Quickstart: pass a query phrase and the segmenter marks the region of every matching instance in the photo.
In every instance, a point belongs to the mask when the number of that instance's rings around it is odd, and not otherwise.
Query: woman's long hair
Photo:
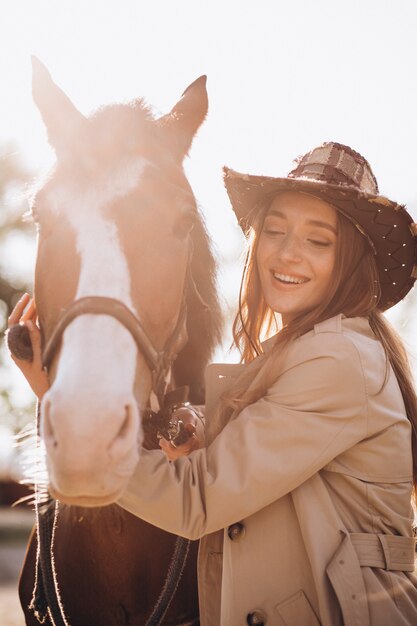
[[[223,427],[231,415],[264,396],[279,375],[285,353],[292,341],[312,329],[314,325],[341,313],[348,317],[367,317],[372,330],[383,346],[387,359],[387,377],[389,361],[399,383],[407,415],[412,427],[413,469],[414,495],[417,488],[417,399],[407,355],[401,340],[378,308],[380,294],[379,277],[374,254],[370,244],[349,219],[337,211],[338,231],[335,266],[327,294],[320,304],[312,310],[299,315],[278,333],[272,350],[263,355],[261,340],[271,335],[275,325],[275,316],[263,297],[256,262],[256,253],[264,219],[271,203],[254,212],[250,237],[249,250],[242,283],[239,312],[233,326],[234,340],[242,355],[242,362],[250,364],[222,400],[215,418],[215,428],[219,429]]]

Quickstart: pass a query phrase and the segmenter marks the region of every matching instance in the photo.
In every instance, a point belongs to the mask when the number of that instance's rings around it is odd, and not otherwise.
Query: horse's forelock
[[[121,129],[125,128],[130,133],[135,130],[148,130],[151,123],[155,121],[151,107],[147,105],[143,99],[137,99],[130,102],[117,104],[105,105],[92,112],[88,119],[89,125],[100,134],[106,131],[117,128]]]
[[[77,136],[71,138],[57,156],[58,169],[65,172],[70,169],[77,171],[82,176],[83,169],[90,170],[92,163],[102,172],[110,167],[115,167],[126,162],[129,157],[143,157],[162,169],[167,166],[181,167],[182,157],[177,154],[177,141],[171,130],[165,127],[155,116],[152,110],[142,98],[127,103],[107,105],[99,108],[86,118],[82,128]]]

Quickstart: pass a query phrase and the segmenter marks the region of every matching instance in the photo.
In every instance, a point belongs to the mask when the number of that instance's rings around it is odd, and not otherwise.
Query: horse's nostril
[[[134,439],[136,427],[134,415],[129,405],[125,405],[125,415],[115,437],[111,442],[109,446],[109,452],[111,457],[115,458],[123,456],[126,452],[130,450],[132,443],[135,439]]]
[[[43,436],[45,443],[49,446],[56,448],[58,447],[58,442],[55,436],[50,417],[50,404],[49,400],[43,402],[42,409],[42,420]]]
[[[129,413],[129,407],[126,405],[125,409],[126,415],[124,420],[117,434],[116,439],[119,438],[124,438],[127,434],[129,431],[130,416]]]

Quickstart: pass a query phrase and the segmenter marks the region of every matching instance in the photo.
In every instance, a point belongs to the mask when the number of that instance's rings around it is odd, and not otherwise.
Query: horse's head
[[[182,162],[207,111],[207,98],[204,76],[190,85],[170,113],[156,120],[140,99],[129,104],[104,107],[88,118],[82,115],[54,82],[42,64],[34,59],[33,94],[57,157],[54,169],[34,197],[32,212],[38,226],[39,236],[35,280],[35,295],[44,346],[53,343],[49,350],[51,388],[42,401],[42,433],[46,448],[51,493],[67,503],[98,505],[114,501],[124,488],[135,467],[142,438],[140,411],[147,403],[153,386],[150,359],[145,353],[149,344],[156,354],[169,347],[170,353],[178,353],[187,341],[185,324],[178,320],[184,312],[184,294],[192,252],[193,226],[202,233],[194,196],[183,171]],[[84,309],[68,319],[58,338],[53,337],[63,315],[75,301],[97,295],[111,306],[105,311]],[[142,346],[127,322],[112,315],[113,298],[121,303],[140,320],[140,332],[146,336],[147,345]]]

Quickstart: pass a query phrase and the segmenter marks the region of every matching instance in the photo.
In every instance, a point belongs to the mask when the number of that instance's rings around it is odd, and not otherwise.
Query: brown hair
[[[234,412],[239,411],[263,396],[278,377],[285,353],[292,341],[310,330],[318,323],[341,313],[348,317],[367,317],[375,335],[383,346],[387,359],[387,378],[389,362],[399,383],[408,419],[412,426],[413,468],[414,495],[417,487],[417,398],[407,357],[402,341],[378,308],[378,301],[380,296],[378,271],[373,251],[366,237],[360,233],[350,220],[337,209],[338,231],[335,268],[327,295],[319,306],[298,316],[279,332],[273,348],[267,355],[262,352],[261,339],[270,336],[275,325],[275,315],[263,298],[256,262],[257,247],[264,220],[270,206],[270,201],[252,213],[248,256],[242,281],[239,312],[234,321],[233,330],[234,342],[240,350],[243,363],[254,362],[237,380],[229,394],[222,399],[217,416],[217,427],[222,427]],[[259,358],[253,361],[259,353]]]

